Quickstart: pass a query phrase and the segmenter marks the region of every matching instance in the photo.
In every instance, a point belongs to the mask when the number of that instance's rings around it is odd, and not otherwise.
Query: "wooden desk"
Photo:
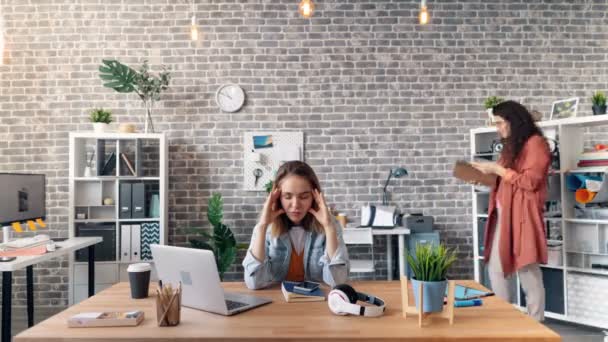
[[[417,318],[403,319],[401,314],[399,281],[366,281],[353,283],[356,289],[376,295],[386,300],[388,305],[384,316],[377,318],[365,318],[357,316],[337,316],[330,313],[326,302],[298,303],[286,303],[278,286],[268,290],[253,291],[247,290],[243,283],[224,283],[225,290],[251,293],[272,298],[274,303],[229,317],[183,308],[181,324],[176,327],[157,327],[153,298],[131,300],[128,283],[120,283],[58,314],[19,334],[14,340],[20,342],[59,341],[141,341],[150,339],[156,341],[190,341],[209,340],[234,341],[242,339],[265,340],[316,341],[331,340],[354,341],[394,341],[398,340],[417,341],[459,339],[463,341],[560,341],[559,335],[519,311],[509,304],[495,297],[485,298],[483,307],[456,308],[454,325],[450,326],[446,320],[434,319],[432,325],[419,328]],[[111,310],[127,311],[136,309],[145,310],[146,319],[139,327],[101,328],[67,328],[66,318],[80,312]],[[476,284],[471,281],[464,281],[468,284]]]

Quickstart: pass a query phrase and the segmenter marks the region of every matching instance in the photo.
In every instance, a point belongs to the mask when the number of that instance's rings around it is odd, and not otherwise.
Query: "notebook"
[[[325,295],[320,287],[315,290],[310,292],[306,294],[301,292],[294,292],[294,286],[300,284],[299,282],[283,281],[282,284],[282,291],[286,301],[289,302],[300,302],[321,301],[325,301]]]
[[[464,286],[465,285],[455,285],[455,301],[462,300],[466,300],[490,296],[494,295],[494,293],[489,291],[488,292]],[[446,297],[448,290],[446,288]]]
[[[469,163],[465,161],[457,161],[454,166],[453,175],[457,178],[464,181],[472,183],[479,183],[491,187],[496,184],[496,175],[492,174],[486,174],[476,169]]]

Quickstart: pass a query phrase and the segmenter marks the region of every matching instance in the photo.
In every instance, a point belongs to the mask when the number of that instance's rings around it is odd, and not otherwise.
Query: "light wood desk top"
[[[273,303],[229,317],[222,316],[182,307],[181,325],[174,327],[157,327],[153,297],[139,300],[131,300],[128,283],[119,283],[23,332],[14,339],[19,342],[34,341],[141,341],[145,340],[164,341],[194,341],[206,340],[233,341],[245,339],[264,340],[316,341],[329,340],[356,341],[385,341],[394,340],[421,341],[458,339],[462,341],[561,341],[559,335],[519,311],[509,304],[495,297],[484,298],[483,307],[455,308],[455,319],[453,327],[445,320],[432,318],[429,325],[419,328],[415,317],[404,320],[401,314],[400,281],[367,281],[353,283],[355,289],[383,298],[388,304],[384,317],[366,318],[355,316],[337,316],[330,313],[326,302],[286,303],[278,286],[266,290],[250,291],[241,283],[223,283],[226,290],[253,294],[274,299]],[[125,311],[136,309],[145,311],[145,321],[137,327],[103,328],[67,328],[67,318],[77,313],[114,310]],[[471,281],[462,281],[470,285],[475,283]]]

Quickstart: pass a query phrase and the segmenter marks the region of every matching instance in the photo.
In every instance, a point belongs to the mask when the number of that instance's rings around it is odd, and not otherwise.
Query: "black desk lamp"
[[[391,178],[391,177],[400,178],[400,177],[408,174],[407,170],[405,168],[400,167],[393,169],[389,169],[389,175],[386,181],[383,189],[383,193],[382,204],[384,205],[388,205],[388,200],[387,187]]]

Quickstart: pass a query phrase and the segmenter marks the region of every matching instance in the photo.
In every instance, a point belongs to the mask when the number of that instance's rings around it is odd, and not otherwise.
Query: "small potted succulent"
[[[420,303],[419,296],[419,287],[422,282],[423,289],[423,312],[440,312],[443,310],[444,298],[447,286],[447,272],[449,268],[456,260],[456,256],[454,251],[447,248],[443,245],[423,244],[425,245],[417,244],[414,256],[408,254],[407,259],[409,265],[413,273],[413,277],[411,280],[417,309]]]
[[[594,93],[591,99],[592,101],[592,106],[593,114],[596,115],[606,114],[606,108],[607,110],[606,102],[606,98],[605,94],[601,91],[596,91],[598,92]]]
[[[102,108],[93,109],[90,114],[90,119],[93,124],[94,132],[98,133],[102,133],[107,131],[109,124],[113,121],[111,112]]]

